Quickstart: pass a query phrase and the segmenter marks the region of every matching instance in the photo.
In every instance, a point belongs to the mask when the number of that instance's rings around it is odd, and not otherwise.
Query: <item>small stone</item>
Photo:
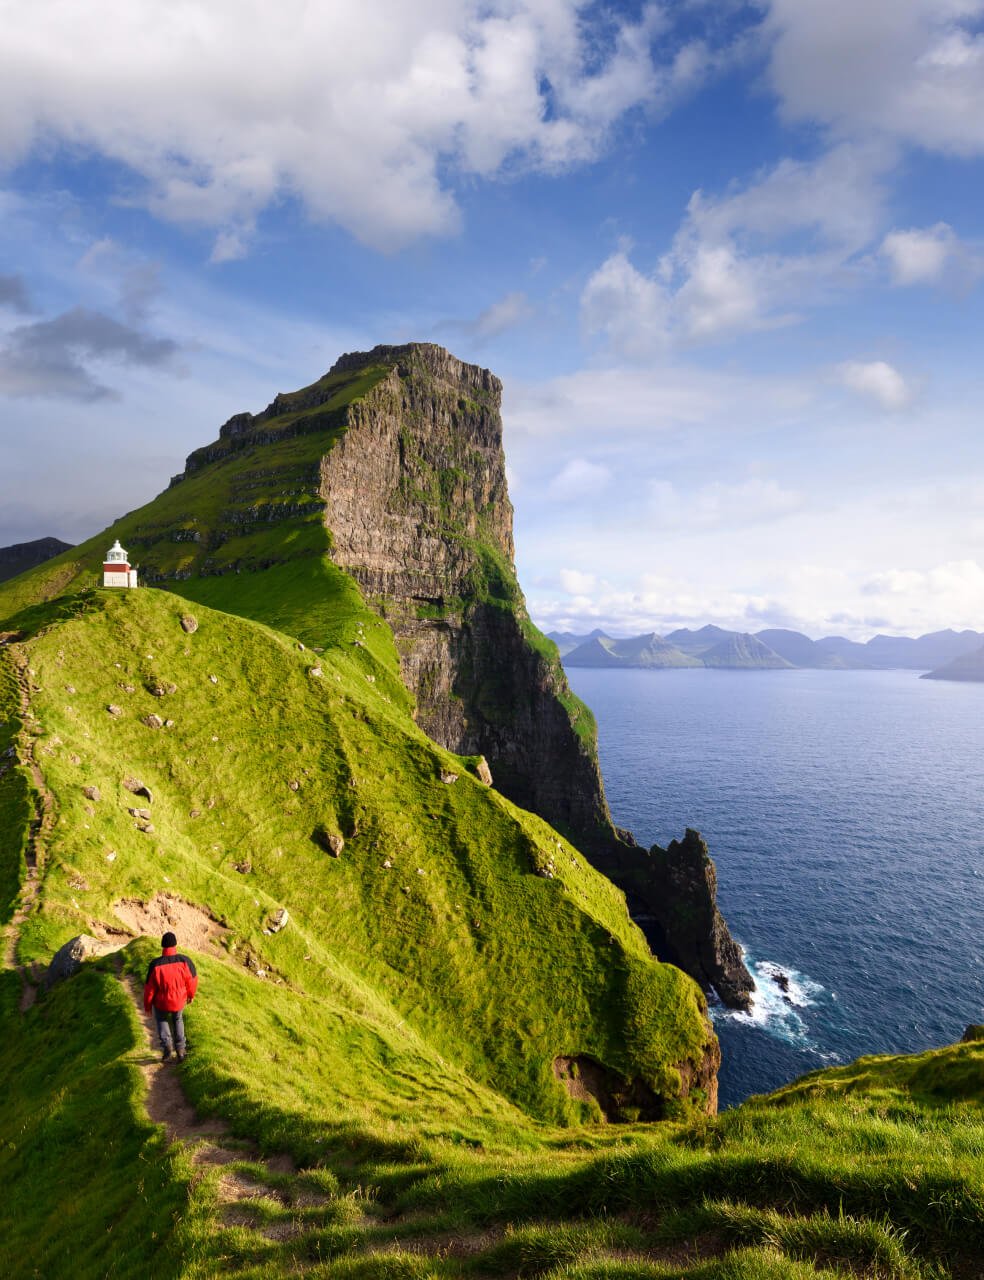
[[[65,686],[65,690],[68,694],[73,695],[77,692],[76,688],[69,684]]]
[[[298,642],[298,646],[297,646],[299,651],[305,651],[305,646],[302,642]]]
[[[289,914],[286,908],[280,908],[268,918],[268,927],[271,933],[276,933],[283,929],[287,924],[289,920]]]
[[[128,776],[122,780],[122,786],[128,791],[135,795],[144,795],[150,804],[153,799],[150,789],[141,781],[131,776]]]
[[[209,682],[213,684],[213,685],[217,685],[219,679],[214,674],[210,674],[208,677]]]
[[[195,808],[191,810],[189,815],[191,819],[198,819],[201,815],[201,810]]]
[[[401,891],[405,894],[409,895],[411,891],[409,886],[402,886]]]
[[[156,830],[151,822],[143,821],[138,820],[135,824],[138,830],[146,834],[151,834]]]
[[[167,719],[164,726],[169,728],[174,727],[175,723],[174,719]]]
[[[149,728],[156,729],[162,729],[164,726],[164,720],[153,712],[141,719],[141,723]]]
[[[309,675],[316,678],[320,678],[323,674],[322,666],[318,665],[309,669]]]
[[[296,780],[292,780],[287,783],[290,790],[294,792],[298,791],[300,787],[300,782]]]
[[[115,861],[117,857],[116,851],[111,851],[105,855],[105,860],[111,863]]]
[[[340,856],[344,848],[344,838],[339,834],[333,833],[328,835],[327,839],[328,851],[336,858]]]
[[[257,969],[255,972],[255,976],[259,979],[263,979],[267,976],[266,974],[266,970],[262,969]]]
[[[175,693],[178,687],[173,683],[164,681],[157,678],[151,678],[145,682],[145,689],[155,697],[163,697]]]
[[[421,868],[417,868],[416,873],[420,876],[424,876],[427,872]]]
[[[94,785],[89,785],[82,788],[83,795],[88,799],[94,802],[100,801],[101,795],[99,788]]]
[[[180,621],[181,626],[184,631],[189,634],[196,632],[198,628],[198,624],[197,619],[192,615],[188,614],[183,616]]]
[[[249,874],[252,870],[252,864],[247,858],[233,864],[235,870],[242,875]]]
[[[107,711],[111,716],[118,717],[123,714],[122,708],[114,704],[109,704],[107,707]]]
[[[135,686],[129,683],[119,681],[118,686],[124,693],[129,694],[135,693]]]
[[[71,753],[69,756],[69,760],[72,765],[77,766],[81,765],[81,758],[75,753]],[[12,754],[12,750],[6,754]]]
[[[481,782],[487,786],[491,786],[493,782],[492,774],[487,761],[484,756],[479,756],[475,769],[476,775]]]
[[[450,785],[455,783],[458,779],[459,775],[451,771],[441,770],[440,775],[441,782]]]
[[[152,815],[149,809],[145,808],[130,808],[128,811],[131,816],[147,821],[150,821]]]
[[[383,868],[387,869],[391,869],[393,865],[390,859],[386,859],[382,864]]]

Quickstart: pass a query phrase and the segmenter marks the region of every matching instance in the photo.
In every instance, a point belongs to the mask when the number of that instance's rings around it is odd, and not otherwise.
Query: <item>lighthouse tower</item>
[[[127,551],[121,547],[118,538],[106,554],[104,561],[104,572],[103,583],[104,587],[116,587],[129,588],[137,586],[137,571],[130,566]]]

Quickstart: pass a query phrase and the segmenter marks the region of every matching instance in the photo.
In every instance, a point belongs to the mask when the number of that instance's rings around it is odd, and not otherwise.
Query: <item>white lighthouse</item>
[[[103,585],[105,587],[135,588],[137,584],[137,571],[130,566],[127,551],[121,547],[118,538],[105,555]]]

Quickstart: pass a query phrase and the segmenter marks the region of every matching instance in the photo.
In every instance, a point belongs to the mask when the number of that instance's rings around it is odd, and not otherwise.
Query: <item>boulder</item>
[[[336,858],[340,856],[344,848],[345,842],[342,835],[332,830],[323,824],[318,824],[313,833],[313,837],[316,843]]]
[[[152,816],[150,810],[144,807],[138,808],[130,808],[128,811],[131,816],[147,821],[150,821]]]
[[[490,787],[493,783],[493,779],[491,771],[485,756],[479,756],[475,769],[476,776],[484,784]]]
[[[184,631],[189,634],[196,632],[198,628],[198,624],[197,619],[192,615],[188,614],[183,616],[180,621],[181,626]]]
[[[114,717],[118,717],[123,714],[122,708],[114,704],[109,704],[107,707],[107,712]]]
[[[289,920],[289,914],[286,908],[280,908],[272,913],[267,922],[267,927],[271,933],[277,933],[285,927]]]
[[[145,796],[149,804],[153,802],[152,794],[149,788],[141,781],[131,776],[126,776],[122,782],[122,786],[132,794]]]
[[[173,683],[162,680],[158,678],[150,678],[145,683],[146,690],[154,696],[160,698],[175,693],[178,687]]]
[[[160,729],[164,727],[164,720],[158,715],[152,713],[142,718],[141,723],[149,728],[156,729]]]
[[[441,770],[440,777],[441,782],[448,785],[454,784],[458,780],[459,774],[445,770]]]
[[[100,801],[101,797],[101,793],[98,787],[94,785],[83,786],[82,791],[83,795],[88,799],[94,802]]]
[[[57,951],[49,965],[43,980],[44,989],[50,989],[55,983],[76,974],[86,959],[102,956],[119,948],[113,945],[84,934],[72,938]]]

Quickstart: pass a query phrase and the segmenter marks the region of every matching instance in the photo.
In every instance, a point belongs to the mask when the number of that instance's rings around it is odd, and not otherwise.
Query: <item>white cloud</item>
[[[904,286],[935,283],[941,280],[948,263],[957,250],[957,240],[950,226],[944,222],[939,222],[935,226],[923,229],[896,230],[885,236],[880,250],[888,261],[893,283]]]
[[[859,395],[872,401],[885,410],[892,411],[902,410],[910,405],[914,397],[914,389],[894,366],[884,361],[879,360],[870,362],[850,361],[838,366],[837,375],[842,384]]]
[[[803,503],[803,495],[793,490],[785,489],[773,480],[752,477],[736,483],[711,482],[687,492],[667,481],[651,481],[649,487],[649,504],[653,521],[658,528],[701,530],[729,527],[738,528],[778,519],[799,509]]]
[[[843,143],[810,162],[784,159],[746,186],[717,197],[695,192],[669,249],[650,274],[637,270],[622,247],[590,276],[581,297],[581,320],[587,335],[602,335],[614,351],[627,358],[645,358],[673,343],[702,342],[790,323],[803,305],[814,304],[862,274],[858,255],[876,235],[883,216],[884,178],[894,154],[882,146]]]
[[[609,486],[612,480],[612,473],[606,466],[579,458],[569,461],[548,485],[547,493],[552,498],[563,501],[593,497]]]
[[[984,12],[983,0],[815,0],[768,0],[767,30],[772,38],[770,78],[787,119],[821,121],[847,136],[880,135],[947,152],[974,155],[984,152],[984,36],[978,28]]]
[[[474,321],[465,326],[466,330],[475,337],[488,338],[497,336],[514,327],[533,314],[533,309],[525,293],[519,290],[508,294],[482,311]]]
[[[712,55],[665,33],[661,5],[645,4],[637,20],[617,18],[573,0],[337,0],[329,5],[290,0],[244,8],[237,0],[194,0],[178,6],[146,0],[93,0],[85,6],[37,0],[8,12],[0,54],[0,158],[15,164],[43,142],[89,149],[129,168],[141,183],[122,195],[168,219],[217,229],[213,261],[226,261],[243,253],[257,217],[277,198],[296,197],[316,219],[336,221],[368,245],[390,250],[421,235],[453,233],[460,218],[452,187],[456,175],[492,176],[519,167],[554,172],[596,157],[613,125],[636,106],[663,111],[700,79]]]
[[[596,588],[598,581],[596,575],[577,570],[564,568],[559,571],[559,579],[562,590],[570,596],[585,596]]]
[[[928,596],[937,597],[933,607],[940,610],[940,616],[963,618],[976,615],[980,619],[984,619],[984,569],[978,561],[968,560],[951,561],[926,570],[893,568],[874,575],[862,585],[862,593],[869,596],[905,597]]]

